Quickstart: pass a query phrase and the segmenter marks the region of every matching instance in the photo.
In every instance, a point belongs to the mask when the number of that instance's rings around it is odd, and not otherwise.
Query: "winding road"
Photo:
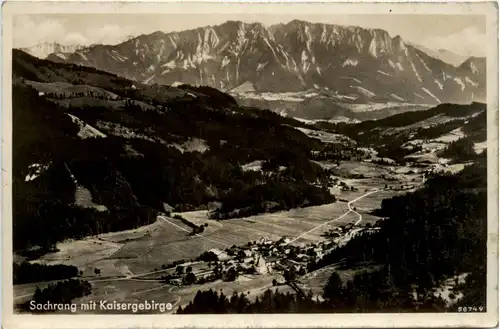
[[[374,190],[369,192],[355,199],[350,201],[347,203],[348,207],[349,210],[342,215],[336,218],[319,225],[301,234],[288,242],[287,244],[293,243],[302,237],[316,230],[333,222],[341,219],[348,215],[349,213],[353,212],[359,216],[359,220],[355,223],[355,225],[359,224],[362,220],[362,215],[352,209],[351,205],[355,202],[359,201],[367,196],[378,192],[382,190],[380,189],[376,189]]]
[[[163,216],[158,216],[158,218],[186,232],[191,233],[191,231],[184,228],[168,220],[167,217]],[[207,237],[200,234],[193,234],[196,236],[203,239],[222,245],[226,247],[230,247],[230,246],[226,244],[221,242]],[[222,228],[223,226],[222,224],[216,221],[217,225]]]

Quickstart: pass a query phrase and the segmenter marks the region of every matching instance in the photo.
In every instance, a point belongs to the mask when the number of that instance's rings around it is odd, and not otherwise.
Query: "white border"
[[[366,2],[354,3],[314,3],[309,1],[281,3],[204,2],[164,3],[129,3],[65,2],[40,2],[8,2],[3,4],[2,13],[3,104],[2,145],[2,174],[3,246],[2,250],[3,260],[3,327],[8,328],[138,328],[243,328],[252,327],[267,328],[392,327],[492,327],[498,325],[498,186],[498,83],[498,6],[497,2],[451,3],[381,3]],[[12,16],[16,14],[39,13],[95,13],[99,12],[114,13],[193,13],[216,14],[245,13],[262,14],[279,13],[283,15],[299,12],[311,14],[333,12],[337,14],[388,14],[389,10],[394,14],[481,14],[487,16],[487,35],[489,40],[487,53],[488,139],[488,196],[488,242],[487,313],[452,314],[448,313],[404,314],[327,314],[211,315],[13,315],[12,255],[11,162],[11,129],[12,111],[11,104]]]

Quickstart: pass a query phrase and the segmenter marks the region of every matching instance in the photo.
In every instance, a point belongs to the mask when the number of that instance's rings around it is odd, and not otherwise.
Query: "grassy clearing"
[[[71,240],[56,244],[59,251],[47,254],[32,262],[36,263],[40,263],[49,265],[58,264],[81,266],[94,261],[105,258],[111,255],[121,248],[121,244],[105,241],[94,238],[88,238],[80,240]]]
[[[369,264],[362,264],[358,267],[350,269],[344,269],[340,266],[338,264],[334,264],[317,270],[307,274],[299,279],[298,281],[300,284],[302,289],[306,291],[311,290],[314,295],[318,295],[322,296],[324,287],[329,278],[333,272],[337,272],[344,283],[344,284],[349,280],[353,279],[354,275],[360,272],[367,270],[367,271],[374,270],[379,267]]]

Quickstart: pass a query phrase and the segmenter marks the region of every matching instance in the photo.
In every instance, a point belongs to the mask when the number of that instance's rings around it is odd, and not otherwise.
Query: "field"
[[[313,294],[317,296],[322,296],[325,284],[328,280],[332,273],[336,272],[340,277],[344,284],[348,281],[352,279],[358,273],[362,271],[368,271],[376,269],[377,267],[373,265],[367,264],[359,264],[359,267],[347,269],[344,269],[340,264],[335,264],[317,270],[309,273],[305,275],[298,280],[300,287],[305,291],[312,291]]]

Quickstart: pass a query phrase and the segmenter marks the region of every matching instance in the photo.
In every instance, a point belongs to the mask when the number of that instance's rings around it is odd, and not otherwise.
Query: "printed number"
[[[467,307],[458,307],[458,312],[482,312],[484,309],[484,307],[480,306],[479,307],[473,306],[469,306]]]

